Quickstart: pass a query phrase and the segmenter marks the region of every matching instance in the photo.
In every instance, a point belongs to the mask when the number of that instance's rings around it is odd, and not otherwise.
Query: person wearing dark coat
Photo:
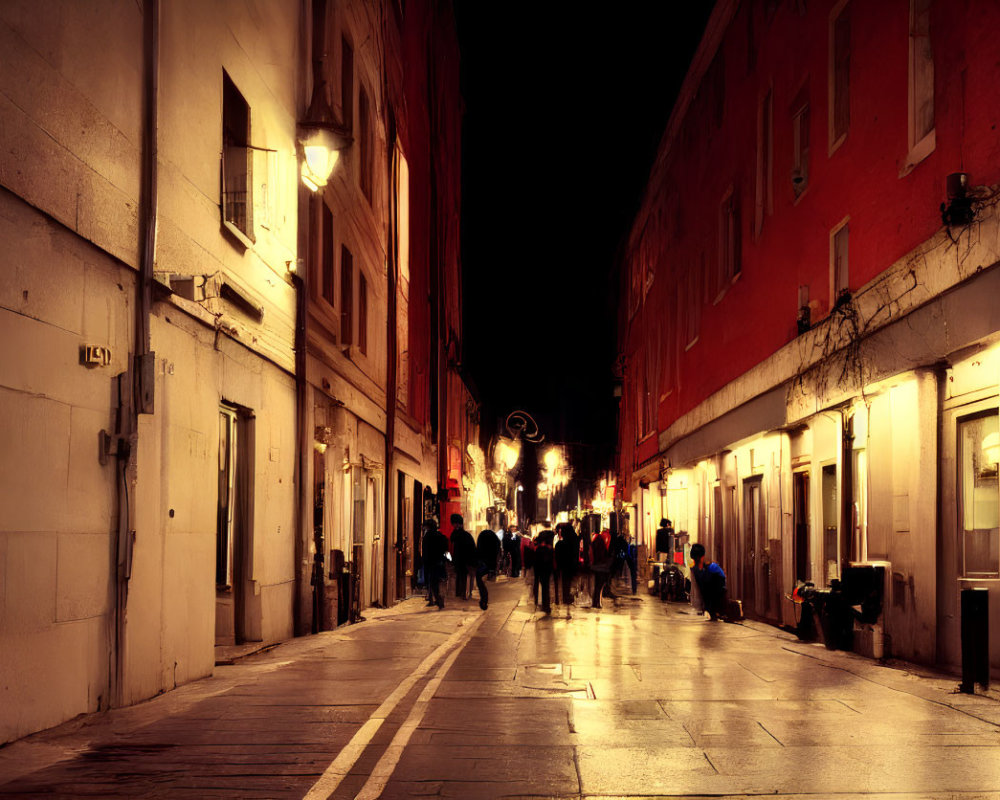
[[[476,544],[471,533],[464,529],[464,520],[460,514],[451,514],[450,521],[453,526],[451,537],[451,552],[456,581],[456,598],[467,599],[471,593],[470,574],[474,574],[477,561]]]
[[[521,548],[520,537],[515,530],[511,529],[504,532],[503,541],[503,551],[508,554],[511,560],[511,577],[515,578],[520,576],[521,566]]]
[[[555,567],[558,575],[556,585],[556,603],[560,603],[560,587],[562,598],[561,602],[568,605],[573,602],[572,585],[579,566],[579,552],[580,546],[579,539],[571,524],[562,522],[557,528],[560,539],[555,545],[554,552]]]
[[[613,555],[613,560],[611,572],[612,576],[617,576],[621,573],[624,566],[628,566],[631,579],[631,590],[633,595],[637,593],[637,576],[636,571],[637,567],[634,555],[632,555],[627,534],[619,530],[612,539],[611,547]]]
[[[711,620],[715,621],[724,615],[726,599],[726,576],[724,571],[718,564],[707,559],[705,547],[701,543],[696,543],[691,546],[690,555],[693,561],[692,575],[697,584],[700,591],[705,609],[709,614]]]
[[[592,608],[601,608],[602,593],[611,597],[615,596],[610,591],[609,582],[612,557],[610,550],[610,532],[606,530],[594,537],[591,546],[591,569],[593,576]]]
[[[476,542],[477,560],[475,579],[480,598],[479,606],[482,610],[486,610],[488,605],[488,591],[483,578],[495,567],[499,554],[500,542],[495,533],[489,529],[484,529],[479,534]]]
[[[672,563],[674,559],[673,551],[674,547],[673,538],[675,533],[670,519],[664,518],[660,520],[660,526],[656,532],[655,541],[655,547],[659,560],[664,560]],[[659,559],[661,553],[667,556],[665,559]]]
[[[536,538],[534,553],[534,574],[533,593],[536,605],[539,605],[539,589],[541,596],[540,605],[543,612],[547,614],[551,613],[550,596],[550,583],[554,567],[552,542],[555,534],[550,530],[543,530]]]
[[[445,555],[448,551],[449,541],[437,528],[433,521],[428,521],[424,523],[425,530],[421,545],[425,574],[430,594],[427,602],[428,606],[437,605],[439,609],[444,609],[444,602],[440,587],[441,580],[446,577],[445,564]]]

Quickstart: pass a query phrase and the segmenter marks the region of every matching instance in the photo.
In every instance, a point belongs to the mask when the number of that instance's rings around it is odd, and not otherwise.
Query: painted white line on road
[[[444,661],[435,675],[423,689],[405,721],[400,727],[373,770],[369,778],[356,796],[354,800],[378,800],[385,788],[401,758],[408,742],[422,721],[430,702],[447,673],[457,659],[479,625],[485,617],[481,615],[469,628],[469,635]]]
[[[484,617],[480,616],[470,625],[465,624],[470,618],[463,619],[461,627],[457,630],[422,661],[415,671],[400,683],[397,687],[381,704],[331,763],[305,796],[303,800],[327,800],[349,773],[385,720],[398,704],[421,678],[426,675],[442,656],[464,638],[469,639]]]

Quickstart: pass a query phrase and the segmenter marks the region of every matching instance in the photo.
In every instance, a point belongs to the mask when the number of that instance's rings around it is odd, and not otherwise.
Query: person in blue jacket
[[[722,568],[715,562],[707,561],[705,547],[700,543],[696,543],[691,546],[690,553],[693,563],[692,574],[701,593],[705,610],[709,613],[710,619],[715,622],[724,615],[726,596],[726,576]]]

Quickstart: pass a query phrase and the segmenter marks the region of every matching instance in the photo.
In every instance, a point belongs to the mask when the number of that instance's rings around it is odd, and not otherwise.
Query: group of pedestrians
[[[534,539],[523,541],[524,568],[532,570],[532,593],[535,605],[547,614],[551,613],[552,586],[556,604],[573,605],[578,590],[590,593],[591,608],[602,608],[604,598],[616,598],[611,586],[612,578],[629,569],[632,595],[637,593],[637,568],[635,547],[630,543],[628,534],[619,530],[614,536],[606,529],[593,536],[578,532],[572,523],[564,522],[538,533]],[[473,579],[478,591],[480,608],[485,611],[488,607],[487,575],[496,570],[501,550],[509,557],[512,578],[521,574],[522,546],[514,532],[497,533],[487,527],[476,538],[464,528],[464,520],[458,513],[450,516],[452,528],[450,539],[439,530],[433,520],[424,521],[421,548],[428,606],[445,607],[441,584],[447,581],[447,560],[452,560],[455,576],[456,597],[470,599]],[[726,577],[720,566],[706,558],[705,548],[697,543],[690,548],[693,563],[692,575],[700,591],[705,609],[713,620],[724,617],[726,604]]]
[[[557,524],[555,530],[545,529],[538,533],[533,542],[525,544],[525,567],[533,569],[533,601],[545,613],[551,613],[550,588],[554,586],[555,604],[574,604],[577,589],[590,595],[590,607],[601,608],[603,598],[615,598],[611,585],[612,578],[628,566],[633,594],[637,593],[637,568],[634,547],[630,545],[628,535],[620,532],[614,536],[606,529],[593,536],[576,530],[571,522]]]
[[[499,556],[501,543],[496,533],[486,528],[474,539],[471,533],[464,529],[464,518],[458,514],[451,514],[450,521],[452,528],[450,540],[437,527],[433,520],[424,521],[421,548],[427,593],[427,605],[444,609],[444,600],[441,588],[442,581],[447,582],[447,560],[451,560],[454,568],[457,597],[468,600],[471,596],[471,584],[474,579],[478,591],[480,608],[485,611],[488,606],[488,590],[484,579],[490,572],[495,571]]]

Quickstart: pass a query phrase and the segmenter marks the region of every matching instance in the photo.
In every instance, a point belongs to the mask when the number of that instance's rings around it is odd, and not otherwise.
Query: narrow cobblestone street
[[[375,614],[363,624],[295,641],[217,669],[216,675],[131,708],[81,718],[0,749],[0,797],[355,798],[454,797],[458,798],[791,797],[1000,798],[1000,706],[994,697],[955,695],[954,679],[886,666],[798,641],[781,631],[758,624],[713,624],[682,605],[664,605],[649,596],[620,597],[602,609],[556,607],[550,617],[534,611],[526,585],[519,580],[491,584],[491,606],[483,615],[472,601],[450,601],[445,610],[427,609],[419,597]]]

